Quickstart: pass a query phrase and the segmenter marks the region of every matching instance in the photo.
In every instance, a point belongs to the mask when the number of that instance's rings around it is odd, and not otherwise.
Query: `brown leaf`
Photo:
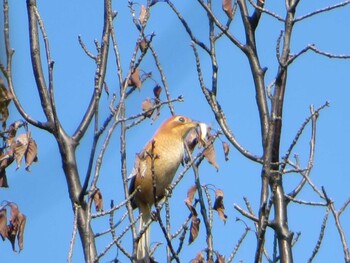
[[[4,169],[0,171],[0,187],[4,188],[8,188],[9,186],[7,180],[6,172],[5,169]]]
[[[147,22],[148,16],[149,15],[147,9],[143,4],[141,7],[139,18],[139,20],[142,26],[144,26],[146,22]]]
[[[197,135],[197,133],[195,129],[192,129],[189,133],[186,138],[186,143],[191,153],[193,152],[198,142]]]
[[[222,142],[222,144],[225,156],[225,161],[228,161],[229,159],[228,154],[229,156],[230,146],[228,143],[224,142]]]
[[[191,259],[190,263],[205,263],[205,260],[202,252],[199,252],[196,257],[192,260]]]
[[[217,163],[216,162],[216,158],[214,145],[212,144],[208,146],[207,149],[204,150],[203,155],[205,156],[209,163],[215,167],[218,172],[219,168],[219,167]]]
[[[0,154],[0,187],[8,187],[7,179],[6,175],[6,171],[5,169],[13,162],[14,158],[13,154],[14,150],[14,146],[12,145],[9,151],[4,154]]]
[[[152,115],[154,111],[154,104],[153,104],[151,99],[149,98],[145,99],[142,103],[142,110],[144,111],[144,115],[146,118],[150,118]]]
[[[10,148],[11,146],[14,141],[14,139],[16,135],[18,128],[22,126],[23,124],[23,122],[21,121],[17,121],[13,123],[9,126],[8,133],[7,144]]]
[[[108,97],[109,95],[109,89],[107,84],[104,80],[104,86],[103,84],[104,90],[106,93]]]
[[[191,244],[197,237],[199,232],[200,220],[197,216],[192,216],[191,226],[190,229],[189,244]]]
[[[158,99],[160,98],[160,95],[162,91],[162,87],[161,86],[157,84],[153,89],[154,96]]]
[[[29,139],[27,149],[25,153],[26,170],[29,171],[29,168],[32,163],[38,161],[38,157],[37,156],[38,152],[37,145],[34,139],[30,138]]]
[[[217,252],[215,252],[216,256],[216,258],[215,263],[225,263],[225,257]]]
[[[224,194],[222,190],[218,189],[217,188],[215,195],[215,200],[214,204],[213,209],[217,211],[220,218],[226,222],[227,218],[227,214],[226,216],[224,212],[225,210],[225,206],[224,208],[223,200]]]
[[[227,16],[232,20],[233,18],[233,11],[232,0],[223,0],[222,3],[222,7]]]
[[[20,134],[17,138],[14,150],[14,154],[17,164],[17,169],[21,166],[21,162],[27,149],[29,140],[27,134]]]
[[[139,68],[136,68],[132,73],[128,81],[128,86],[133,86],[139,88],[141,88],[142,84],[139,72]]]
[[[199,143],[203,146],[206,146],[207,142],[207,138],[209,141],[210,137],[210,133],[209,135],[210,129],[210,128],[207,124],[203,123],[199,123],[198,139]]]
[[[192,204],[194,197],[195,194],[197,189],[196,185],[193,185],[187,192],[187,197],[185,201],[186,206],[188,207],[193,216],[197,216],[197,213],[195,208]]]
[[[12,94],[5,86],[1,77],[0,78],[0,116],[1,116],[0,120],[2,123],[2,127],[4,131],[6,128],[6,121],[9,115],[8,106],[10,102],[13,98]]]
[[[26,221],[26,216],[21,213],[20,212],[17,205],[13,203],[10,204],[11,211],[10,226],[9,224],[8,231],[8,238],[10,241],[12,245],[13,250],[16,251],[15,246],[15,240],[17,236],[17,239],[20,252],[23,248],[23,239],[24,229]]]
[[[142,39],[142,40],[139,45],[141,52],[144,53],[146,52],[149,46],[148,40],[146,38]]]
[[[23,244],[24,230],[26,222],[26,216],[21,213],[20,213],[18,217],[19,218],[19,222],[17,238],[19,249],[20,251],[23,250]]]
[[[95,204],[95,208],[97,212],[99,211],[103,211],[103,200],[102,195],[100,191],[100,189],[97,189],[94,195],[93,194],[93,199]]]
[[[2,208],[0,211],[0,234],[3,240],[4,241],[7,237],[8,232],[7,221],[7,212],[6,208]]]

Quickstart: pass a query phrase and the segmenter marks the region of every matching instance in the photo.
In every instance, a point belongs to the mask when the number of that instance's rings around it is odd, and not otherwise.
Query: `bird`
[[[141,215],[140,220],[140,231],[146,227],[152,219],[151,209],[155,201],[155,196],[157,201],[162,199],[166,194],[166,192],[172,181],[183,159],[185,150],[185,143],[186,137],[190,131],[198,126],[198,123],[187,117],[179,115],[175,115],[163,122],[153,136],[148,142],[141,152],[136,155],[133,169],[130,176],[129,194],[134,193],[131,203],[133,209],[138,208]],[[150,242],[150,227],[148,227],[140,238],[137,245],[136,254],[137,262],[143,262],[145,263],[152,262],[149,254]]]

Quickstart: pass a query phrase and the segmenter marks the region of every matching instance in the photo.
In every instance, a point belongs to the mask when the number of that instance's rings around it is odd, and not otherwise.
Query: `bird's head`
[[[158,132],[167,133],[170,135],[177,136],[181,137],[183,139],[186,137],[190,130],[197,127],[198,123],[185,116],[178,115],[176,116],[171,117],[162,124],[159,129]]]

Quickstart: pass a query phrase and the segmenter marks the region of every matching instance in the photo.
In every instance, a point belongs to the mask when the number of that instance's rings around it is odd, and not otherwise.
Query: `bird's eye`
[[[185,118],[184,117],[180,117],[178,120],[182,123],[186,122],[185,121]]]

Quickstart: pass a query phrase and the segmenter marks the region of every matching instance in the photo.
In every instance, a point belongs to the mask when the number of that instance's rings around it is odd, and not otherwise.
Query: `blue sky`
[[[285,103],[281,154],[287,149],[301,124],[309,114],[309,105],[314,104],[316,108],[328,101],[332,106],[322,111],[317,124],[317,138],[315,162],[310,176],[318,187],[324,186],[338,209],[350,195],[349,188],[348,156],[350,127],[349,122],[349,60],[332,60],[309,52],[297,60],[290,68]],[[12,252],[9,242],[0,243],[1,262],[66,262],[71,237],[73,216],[56,143],[52,136],[43,131],[30,127],[39,148],[39,163],[33,165],[30,174],[21,169],[16,171],[14,165],[7,169],[10,189],[1,189],[0,199],[15,201],[27,218],[24,248],[20,255]],[[94,39],[101,39],[103,8],[101,1],[38,1],[38,6],[49,38],[52,58],[55,62],[54,77],[58,113],[67,132],[71,134],[81,119],[93,89],[95,66],[93,61],[85,55],[78,43],[79,34],[89,49],[94,53]],[[212,125],[216,128],[215,120],[199,88],[193,52],[190,46],[190,40],[177,19],[165,3],[159,3],[152,8],[147,33],[155,32],[154,44],[166,75],[172,97],[183,95],[186,101],[175,105],[176,112]],[[226,212],[229,218],[225,226],[215,214],[214,219],[214,247],[227,258],[244,230],[244,225],[235,221],[236,216],[243,218],[233,207],[234,202],[244,208],[243,195],[249,199],[254,210],[258,212],[260,183],[260,166],[247,160],[231,147],[230,162],[225,162],[219,141],[216,146],[219,172],[206,163],[200,167],[201,184],[213,184],[224,191]],[[219,85],[218,98],[226,114],[232,130],[242,145],[257,155],[261,154],[260,131],[253,84],[247,61],[237,49],[226,40],[218,41]],[[43,118],[30,64],[27,15],[25,1],[10,1],[11,44],[15,51],[13,59],[13,75],[16,92],[24,107],[36,119]],[[350,54],[350,6],[303,21],[296,25],[292,41],[291,53],[296,53],[307,45],[313,43],[322,50],[339,54]],[[317,240],[324,213],[324,208],[299,206],[291,204],[289,208],[289,226],[292,231],[302,232],[299,242],[294,246],[295,262],[304,262],[309,258]],[[120,174],[119,133],[118,128],[113,136],[105,157],[99,183],[106,207],[112,198],[117,204],[123,197]],[[267,16],[262,18],[257,34],[258,50],[262,65],[267,67],[266,86],[275,77],[277,68],[275,46],[282,24]],[[137,36],[126,1],[115,1],[113,8],[119,12],[114,24],[125,75]],[[162,120],[170,116],[170,112],[164,108],[158,121],[152,125],[147,121],[127,133],[128,145],[127,151],[128,171],[132,169],[134,154],[140,151]],[[207,43],[207,17],[195,1],[174,1],[198,38]],[[343,254],[339,237],[334,226],[334,220],[330,216],[323,245],[314,262],[343,262]],[[189,213],[183,201],[186,197],[186,191],[193,183],[193,175],[190,171],[174,192],[171,200],[175,230]],[[141,102],[152,95],[153,81],[147,81],[140,91],[134,93],[127,101],[127,114],[139,113]],[[204,229],[202,224],[199,238],[190,246],[185,246],[182,256],[183,262],[188,262],[205,246]],[[84,176],[92,139],[90,131],[78,149],[79,172]],[[234,261],[251,262],[256,243],[252,231]],[[309,148],[310,129],[307,128],[294,152],[300,155],[301,164],[306,165]],[[115,62],[112,52],[106,79],[111,93],[118,90],[118,83]],[[329,0],[311,2],[303,0],[297,15],[338,2]],[[152,71],[157,82],[161,82],[152,58],[148,53],[140,67],[147,72]],[[286,193],[290,191],[301,180],[299,175],[289,174],[284,177]],[[231,28],[240,40],[244,40],[239,14],[237,14]],[[307,185],[298,198],[303,200],[320,201]],[[202,56],[204,78],[209,86],[211,65],[207,57]],[[107,116],[110,99],[104,93],[101,99],[101,116]],[[346,234],[350,233],[350,209],[342,215],[342,224]],[[98,232],[108,227],[108,219],[93,222],[94,229]],[[73,262],[82,262],[80,243],[77,239]],[[268,2],[266,7],[283,16],[283,7]],[[20,118],[12,103],[9,123]],[[110,239],[101,239],[96,243],[100,251],[109,243]],[[160,236],[159,226],[153,223],[152,240]],[[226,19],[221,10],[221,5],[216,3],[215,11],[222,20]],[[116,250],[112,250],[101,262],[107,262],[115,257]],[[3,59],[4,47],[1,41],[0,52]],[[243,219],[254,229],[253,224],[249,220]],[[161,259],[162,252],[156,255]],[[137,15],[139,6],[135,5]]]

